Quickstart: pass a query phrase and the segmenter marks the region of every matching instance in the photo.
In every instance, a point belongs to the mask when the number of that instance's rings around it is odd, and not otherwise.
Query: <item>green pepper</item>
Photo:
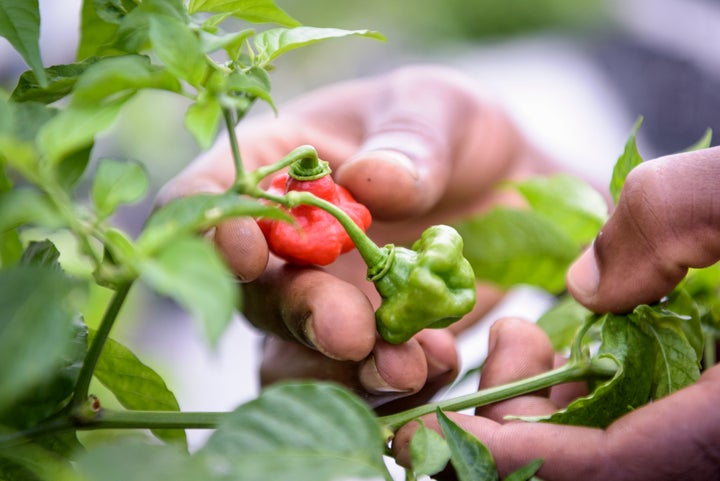
[[[426,229],[410,249],[390,245],[384,246],[388,253],[385,262],[369,268],[368,279],[372,281],[382,298],[382,303],[375,313],[377,330],[384,339],[392,343],[405,342],[422,329],[447,327],[472,310],[476,300],[475,278],[471,265],[463,255],[463,239],[454,228],[444,225],[436,225]]]

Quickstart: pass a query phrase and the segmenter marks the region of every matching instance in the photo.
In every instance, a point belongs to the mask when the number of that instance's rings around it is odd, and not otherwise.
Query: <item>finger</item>
[[[434,67],[408,67],[377,80],[382,87],[365,107],[362,120],[364,124],[364,138],[355,155],[341,163],[336,170],[336,179],[348,188],[358,200],[368,206],[378,220],[394,220],[412,217],[426,212],[437,204],[448,191],[449,182],[459,162],[455,158],[466,138],[478,133],[471,128],[472,120],[489,110],[465,80],[454,72]],[[475,164],[471,170],[465,170],[465,176],[480,177],[492,171],[499,161],[493,160],[483,173]],[[489,146],[481,146],[479,152],[492,149],[495,144],[492,140]],[[483,164],[483,158],[473,158],[474,163]],[[476,182],[474,186],[476,192],[483,187]]]
[[[689,267],[705,267],[720,259],[720,204],[717,200],[717,185],[713,180],[720,177],[720,147],[669,156],[641,164],[628,176],[616,209],[589,249],[571,266],[567,276],[568,289],[577,300],[595,312],[626,312],[639,304],[655,302],[670,291],[685,275]]]
[[[547,335],[535,324],[515,318],[506,318],[496,321],[490,329],[488,357],[483,367],[480,380],[480,389],[492,387],[527,378],[551,370],[554,362],[554,353]],[[475,413],[503,423],[506,415],[539,415],[554,412],[557,408],[548,398],[549,390],[541,390],[532,394],[478,408]]]
[[[418,375],[411,391],[391,402],[386,402],[377,410],[379,414],[388,414],[411,408],[429,401],[440,390],[445,387],[455,379],[459,371],[459,359],[455,337],[448,329],[427,329],[420,332],[413,337],[412,342],[417,342],[422,351],[426,368],[425,380]],[[408,366],[398,362],[394,367],[398,375],[405,376],[403,371],[408,369]],[[385,362],[380,358],[381,365]],[[408,358],[407,365],[411,362]]]
[[[356,287],[317,268],[302,268],[284,263],[272,257],[266,270],[256,281],[242,285],[245,291],[243,311],[249,321],[257,327],[286,339],[296,340],[335,360],[362,360],[371,352],[375,343],[375,324],[374,311],[369,301]]]

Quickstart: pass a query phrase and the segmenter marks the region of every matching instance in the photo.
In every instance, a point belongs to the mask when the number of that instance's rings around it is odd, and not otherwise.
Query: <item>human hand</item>
[[[547,480],[632,480],[715,479],[720,471],[720,415],[714,404],[720,392],[720,365],[707,370],[695,384],[622,417],[605,430],[541,423],[506,422],[505,415],[543,415],[559,410],[583,392],[579,384],[564,385],[477,409],[477,417],[449,414],[453,419],[488,445],[503,475],[539,457],[545,462],[538,475]],[[686,273],[688,267],[704,267],[720,259],[720,209],[713,179],[720,175],[720,147],[696,152],[679,154],[644,163],[632,172],[626,182],[617,207],[591,248],[568,271],[568,289],[581,302],[594,311],[626,312],[639,304],[653,302],[670,292]],[[483,369],[480,388],[485,388],[524,378],[550,370],[559,361],[553,354],[549,340],[537,326],[514,319],[498,321],[490,330],[489,355]],[[408,463],[407,445],[415,427],[409,425],[398,431],[393,448],[403,462]],[[437,426],[435,419],[428,419],[425,424]]]
[[[249,169],[274,162],[299,145],[311,144],[332,167],[334,178],[370,209],[375,220],[368,233],[380,246],[387,243],[403,244],[413,242],[425,228],[511,200],[510,195],[492,190],[497,181],[546,172],[552,167],[541,155],[532,150],[501,111],[477,95],[468,81],[456,73],[437,67],[410,67],[383,76],[337,84],[306,95],[280,108],[279,117],[263,117],[241,123],[237,130],[245,166]],[[293,376],[341,380],[375,405],[423,391],[413,398],[420,403],[457,374],[458,362],[452,333],[480,318],[502,295],[490,286],[479,286],[477,308],[449,330],[425,330],[403,345],[390,345],[376,337],[374,313],[380,298],[366,278],[366,268],[357,252],[350,252],[325,269],[292,267],[269,255],[266,242],[253,219],[235,219],[217,226],[213,238],[232,269],[245,282],[245,315],[255,325],[275,335],[266,341],[261,375],[264,384]],[[234,171],[227,141],[223,141],[176,177],[160,193],[159,202],[198,192],[225,190],[233,181]]]

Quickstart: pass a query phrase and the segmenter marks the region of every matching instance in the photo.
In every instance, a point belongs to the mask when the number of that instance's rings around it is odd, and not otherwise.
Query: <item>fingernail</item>
[[[359,380],[363,387],[369,392],[375,394],[401,393],[410,392],[408,389],[397,388],[392,386],[382,377],[377,368],[374,356],[371,356],[361,367],[359,371]]]
[[[596,256],[592,245],[575,261],[568,271],[567,276],[567,281],[568,287],[575,295],[585,299],[592,298],[595,294],[599,286],[600,274]]]
[[[370,149],[351,157],[345,164],[361,160],[370,159],[396,165],[401,167],[410,173],[413,178],[418,178],[418,172],[416,166],[413,162],[408,154],[399,151],[387,149]]]

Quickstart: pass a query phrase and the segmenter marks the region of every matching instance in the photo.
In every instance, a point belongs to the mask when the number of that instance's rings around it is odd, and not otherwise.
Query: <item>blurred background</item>
[[[329,0],[277,0],[277,4],[304,24],[323,27],[366,28],[382,31],[388,42],[354,38],[336,40],[299,50],[279,59],[273,77],[274,97],[282,112],[282,101],[325,83],[382,72],[409,63],[437,63],[454,67],[472,76],[479,90],[504,107],[535,143],[559,161],[606,185],[634,122],[641,114],[645,120],[638,137],[640,151],[647,159],[687,148],[701,137],[708,127],[720,133],[720,3],[715,0],[500,0],[367,0],[360,2]],[[113,336],[133,347],[144,360],[163,374],[185,410],[227,410],[256,395],[258,354],[261,336],[240,319],[233,323],[216,352],[208,350],[187,315],[171,303],[137,289]],[[137,233],[150,208],[154,192],[200,152],[181,122],[187,105],[172,95],[148,92],[129,104],[116,125],[97,142],[94,157],[112,156],[142,160],[151,175],[153,191],[146,202],[120,212],[115,221],[130,233]],[[46,65],[74,62],[79,12],[79,0],[40,0],[42,19],[41,38],[42,54]],[[549,301],[528,290],[518,289],[487,318],[511,314],[535,318]],[[11,91],[19,74],[26,69],[20,57],[0,38],[0,88]],[[461,352],[466,366],[476,365],[484,354],[484,327],[464,339]],[[99,306],[105,294],[97,293]],[[268,111],[260,105],[257,114]]]

